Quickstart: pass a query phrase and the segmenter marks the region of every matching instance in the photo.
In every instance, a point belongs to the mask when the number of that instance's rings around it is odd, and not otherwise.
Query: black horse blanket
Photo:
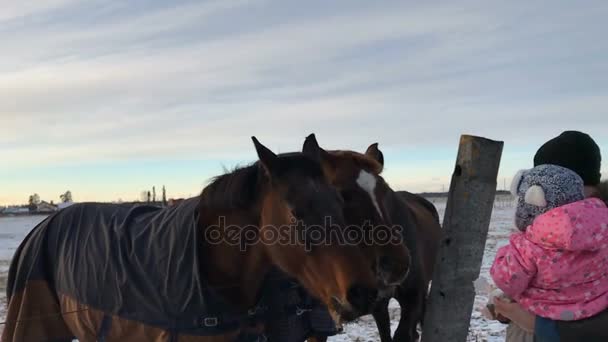
[[[12,266],[9,278],[8,299],[14,293],[20,291],[29,280],[40,279],[48,280],[56,292],[73,298],[79,302],[110,314],[172,331],[188,330],[189,334],[214,333],[212,327],[205,326],[204,319],[219,310],[226,311],[227,305],[212,301],[218,298],[208,292],[198,259],[202,239],[196,225],[198,199],[192,198],[174,207],[163,209],[153,206],[125,206],[109,204],[76,204],[49,217],[33,230],[19,250]]]
[[[29,281],[44,280],[57,293],[105,313],[159,328],[173,334],[200,335],[213,335],[231,331],[242,323],[243,313],[233,309],[207,285],[199,259],[203,239],[201,230],[197,227],[199,198],[195,197],[169,208],[144,205],[134,206],[92,203],[77,204],[53,214],[33,229],[16,252],[9,273],[7,292],[8,299],[25,288]],[[335,333],[331,320],[319,303],[313,300],[292,280],[274,275],[264,285],[270,295],[262,296],[267,312],[282,312],[270,326],[275,336],[272,341],[301,341],[314,331],[318,334],[331,335]],[[323,318],[311,323],[312,313]],[[264,310],[258,310],[258,314],[264,315]]]

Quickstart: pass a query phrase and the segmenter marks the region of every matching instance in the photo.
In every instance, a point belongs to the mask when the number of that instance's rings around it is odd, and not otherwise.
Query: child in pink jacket
[[[490,272],[497,286],[527,310],[542,318],[554,321],[569,321],[585,319],[594,316],[608,308],[608,208],[600,199],[584,199],[582,179],[575,173],[563,167],[552,165],[540,165],[530,170],[520,171],[513,181],[512,191],[519,198],[515,221],[521,232],[510,236],[510,244],[499,250]],[[540,340],[559,340],[556,328],[549,332],[541,327],[534,330]]]

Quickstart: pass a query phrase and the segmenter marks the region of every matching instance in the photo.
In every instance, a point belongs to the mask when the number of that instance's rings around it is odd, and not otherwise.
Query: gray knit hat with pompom
[[[515,221],[517,228],[523,232],[532,223],[536,217],[560,206],[579,201],[584,199],[584,183],[581,177],[576,173],[566,168],[557,165],[545,164],[533,168],[528,170],[522,170],[517,173],[512,182],[511,191],[518,199]]]

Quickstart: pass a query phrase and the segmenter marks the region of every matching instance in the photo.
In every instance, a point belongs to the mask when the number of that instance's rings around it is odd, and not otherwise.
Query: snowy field
[[[5,296],[6,292],[6,283],[8,270],[10,265],[10,261],[16,249],[27,234],[34,226],[43,220],[46,216],[26,216],[24,217],[0,217],[0,320],[4,321],[6,306],[6,300]],[[0,325],[0,333],[3,329],[3,325]]]
[[[4,318],[6,306],[5,295],[6,278],[10,260],[16,248],[32,227],[44,219],[44,216],[30,216],[26,217],[0,217],[0,319]],[[508,242],[508,235],[512,232],[514,208],[509,201],[499,201],[494,209],[480,276],[482,285],[485,280],[489,280],[489,270],[497,248]],[[500,342],[504,341],[505,326],[497,322],[488,321],[480,315],[480,311],[487,301],[487,287],[479,286],[472,317],[468,341],[487,342]],[[377,341],[378,339],[375,323],[371,316],[366,316],[346,326],[343,333],[328,340],[332,342],[361,341],[359,342]],[[390,305],[393,331],[397,328],[399,317],[399,308],[397,303],[393,300]],[[434,200],[442,219],[445,208],[445,200]],[[0,331],[4,328],[0,324]]]

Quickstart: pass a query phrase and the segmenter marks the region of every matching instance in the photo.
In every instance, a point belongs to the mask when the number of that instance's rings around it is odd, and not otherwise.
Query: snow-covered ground
[[[486,342],[500,342],[504,341],[505,326],[495,321],[489,321],[482,317],[480,311],[487,302],[487,288],[483,285],[489,281],[489,269],[494,258],[497,248],[507,243],[509,234],[512,233],[514,208],[508,200],[497,201],[493,212],[491,224],[484,255],[479,283],[474,312],[472,316],[469,337],[469,341]],[[0,217],[0,319],[3,319],[6,307],[5,296],[6,277],[10,260],[16,248],[33,226],[44,219],[44,216],[30,216],[26,217]],[[371,341],[377,341],[378,339],[375,323],[371,316],[366,316],[346,326],[344,333],[330,338],[330,342]],[[397,328],[399,317],[399,306],[393,299],[389,308],[391,313],[393,331]],[[440,213],[442,219],[445,208],[445,200],[439,199],[434,201]],[[0,324],[0,331],[4,328]]]
[[[8,270],[10,265],[10,261],[16,249],[27,234],[34,226],[43,220],[46,216],[16,216],[14,217],[0,217],[0,321],[4,321],[6,306],[6,300],[5,296],[6,292],[6,283]],[[3,325],[0,325],[0,333],[3,329]]]

